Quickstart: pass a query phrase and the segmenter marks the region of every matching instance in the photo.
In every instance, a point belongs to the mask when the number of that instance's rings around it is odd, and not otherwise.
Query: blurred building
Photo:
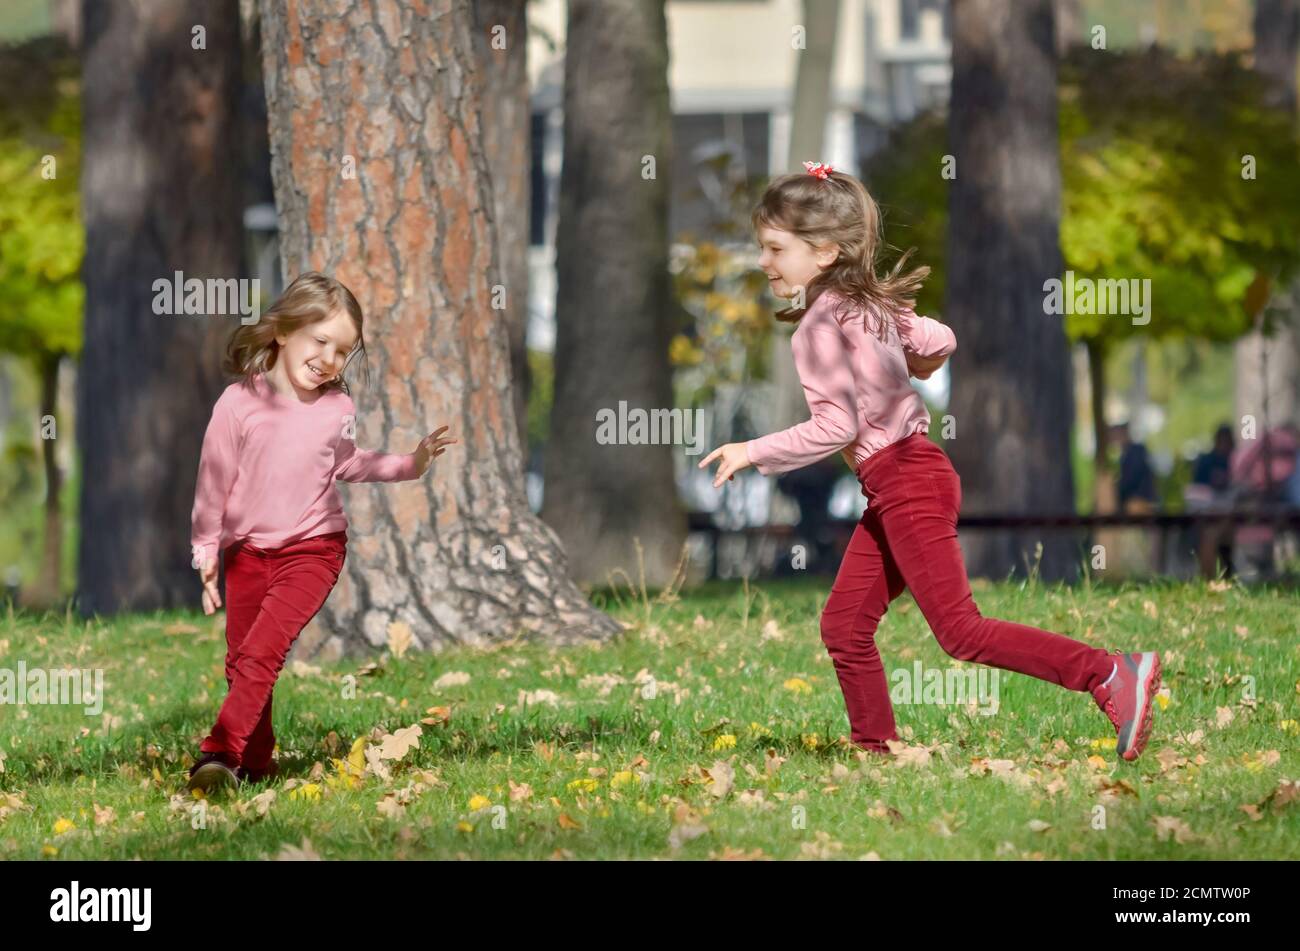
[[[709,234],[726,184],[718,179],[718,157],[728,155],[746,176],[764,179],[784,172],[790,144],[791,114],[799,52],[792,43],[793,30],[803,19],[804,0],[671,0],[667,3],[673,148],[669,232],[674,238],[684,233]],[[950,75],[948,0],[840,0],[825,144],[818,159],[855,172],[885,141],[888,127],[946,102]],[[531,245],[529,346],[549,352],[554,345],[554,239],[562,154],[564,37],[567,4],[563,0],[534,0],[529,4],[534,158]]]

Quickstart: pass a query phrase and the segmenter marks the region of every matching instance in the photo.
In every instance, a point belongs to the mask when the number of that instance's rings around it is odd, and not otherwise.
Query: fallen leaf
[[[401,659],[414,643],[414,638],[412,630],[408,624],[403,621],[397,620],[390,623],[387,628],[387,646],[392,655],[397,659]]]

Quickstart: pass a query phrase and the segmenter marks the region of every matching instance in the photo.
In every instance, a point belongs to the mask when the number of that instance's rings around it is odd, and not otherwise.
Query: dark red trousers
[[[853,534],[820,619],[821,635],[831,657],[845,700],[853,743],[868,749],[887,751],[887,740],[897,738],[887,676],[874,640],[877,627],[890,602],[908,588],[943,650],[954,658],[1023,673],[1079,691],[1090,690],[1111,675],[1114,663],[1106,651],[1046,630],[982,616],[973,599],[958,541],[956,524],[961,501],[960,480],[945,452],[923,433],[913,434],[868,457],[856,472],[869,504]]]
[[[280,548],[262,549],[241,542],[224,549],[227,656],[224,665],[229,691],[211,733],[201,742],[200,751],[221,753],[230,765],[262,770],[271,762],[275,741],[272,725],[272,692],[292,645],[306,625],[321,608],[341,573],[346,555],[347,532],[341,531],[308,538]]]

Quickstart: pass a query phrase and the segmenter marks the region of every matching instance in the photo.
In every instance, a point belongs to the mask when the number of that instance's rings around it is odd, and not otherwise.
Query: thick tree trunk
[[[551,434],[546,453],[544,517],[560,534],[573,558],[575,578],[601,584],[618,568],[639,582],[638,540],[643,550],[646,584],[669,584],[682,554],[686,525],[675,487],[673,456],[683,447],[651,444],[603,445],[597,442],[597,412],[669,410],[674,407],[668,353],[672,307],[667,230],[670,123],[666,21],[663,0],[572,0],[569,4],[564,102],[564,153],[557,238],[557,329]]]
[[[221,390],[220,352],[237,316],[158,316],[153,311],[153,282],[182,271],[187,278],[238,278],[240,257],[240,222],[234,137],[239,67],[239,26],[236,0],[151,0],[117,4],[88,0],[83,4],[84,124],[82,195],[86,232],[84,353],[79,377],[77,427],[84,474],[81,491],[78,606],[84,615],[197,604],[199,589],[189,550],[189,523],[201,443],[211,407]]]
[[[1061,318],[1044,313],[1044,281],[1062,276],[1058,238],[1060,187],[1052,0],[966,0],[953,7],[953,69],[949,135],[957,166],[950,199],[949,270],[945,316],[960,342],[951,364],[956,437],[947,447],[965,487],[963,509],[972,512],[1055,513],[1074,511],[1069,441],[1073,416],[1072,369]],[[1044,545],[1040,574],[1045,579],[1073,578],[1077,571],[1075,543],[1058,533],[981,531],[964,535],[970,573],[998,577],[1024,570],[1038,540]]]
[[[1293,309],[1289,321],[1282,321],[1268,337],[1252,328],[1235,345],[1235,406],[1238,420],[1247,415],[1254,416],[1261,434],[1268,428],[1289,423],[1300,424],[1300,319]],[[1295,113],[1297,106],[1297,46],[1300,41],[1300,0],[1256,0],[1253,28],[1255,69],[1268,80],[1267,97],[1273,107]],[[1293,299],[1300,299],[1300,279],[1292,282],[1290,292]]]
[[[501,273],[505,290],[504,313],[509,341],[514,408],[520,449],[527,470],[528,448],[527,411],[531,379],[526,342],[529,282],[531,135],[530,85],[527,69],[527,5],[516,0],[479,0],[474,4],[476,55],[481,72],[483,110],[479,119],[483,129],[484,149],[492,175],[495,221]]]
[[[489,173],[479,121],[482,92],[467,0],[432,1],[424,11],[391,3],[359,5],[346,0],[264,0],[261,7],[265,75],[285,277],[313,268],[336,276],[356,294],[365,311],[370,385],[354,386],[359,446],[408,453],[423,435],[446,423],[458,441],[417,482],[343,487],[351,526],[350,554],[338,588],[300,641],[300,652],[357,650],[384,643],[394,621],[409,625],[420,647],[483,642],[528,634],[564,640],[608,636],[620,626],[594,609],[567,577],[567,560],[554,533],[530,513],[523,491],[505,322],[492,305],[492,287],[501,284]]]

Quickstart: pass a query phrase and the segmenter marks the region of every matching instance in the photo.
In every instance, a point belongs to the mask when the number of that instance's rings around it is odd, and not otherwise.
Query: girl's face
[[[810,281],[822,270],[834,263],[839,253],[838,246],[833,244],[819,250],[808,242],[792,233],[763,225],[758,231],[760,253],[758,264],[768,277],[770,288],[776,296],[787,299],[795,297],[800,287],[806,288]]]
[[[312,390],[340,375],[351,352],[358,342],[358,333],[346,312],[339,310],[326,319],[304,326],[289,334],[277,334],[276,339],[280,347],[277,363],[283,360],[283,370],[294,385],[305,390]]]

